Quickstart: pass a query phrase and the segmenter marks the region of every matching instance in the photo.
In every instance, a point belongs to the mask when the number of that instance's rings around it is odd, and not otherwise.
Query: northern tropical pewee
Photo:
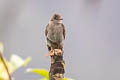
[[[54,49],[61,49],[62,51],[63,47],[63,46],[65,38],[65,28],[63,24],[62,23],[63,17],[62,19],[61,15],[57,14],[54,14],[50,20],[46,28],[45,33],[47,41],[47,46],[49,51],[53,50]]]

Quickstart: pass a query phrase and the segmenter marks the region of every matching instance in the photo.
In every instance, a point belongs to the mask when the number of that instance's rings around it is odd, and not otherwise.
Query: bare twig
[[[9,80],[13,80],[11,78],[11,76],[9,72],[8,68],[3,57],[1,51],[0,53],[0,57],[6,70],[9,78]]]

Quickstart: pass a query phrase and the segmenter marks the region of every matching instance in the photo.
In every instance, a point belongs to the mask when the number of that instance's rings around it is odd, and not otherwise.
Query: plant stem
[[[9,78],[9,80],[13,80],[11,78],[11,76],[9,72],[8,68],[3,57],[1,51],[0,53],[0,57],[6,70]]]

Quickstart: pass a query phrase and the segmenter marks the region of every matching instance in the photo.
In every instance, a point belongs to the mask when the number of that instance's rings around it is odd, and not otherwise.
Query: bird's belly
[[[60,43],[64,40],[63,33],[63,29],[61,25],[55,25],[55,26],[49,29],[47,37],[48,39],[55,43]]]
[[[47,38],[47,45],[51,46],[52,47],[57,48],[59,45],[62,46],[64,45],[64,40],[52,39],[54,38],[51,39]]]
[[[47,36],[49,40],[53,41],[51,42],[59,43],[64,39],[63,36],[63,31],[62,33],[61,29],[57,28],[58,29],[54,28],[49,31]]]
[[[50,33],[52,34],[48,35],[48,39],[55,43],[59,43],[62,42],[63,38],[63,37],[64,36],[59,33]]]

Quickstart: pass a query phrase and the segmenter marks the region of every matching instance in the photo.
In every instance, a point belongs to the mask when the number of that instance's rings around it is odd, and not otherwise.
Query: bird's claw
[[[45,55],[48,56],[59,55],[59,56],[62,55],[63,51],[60,49],[54,49],[50,51],[49,50],[48,54]]]
[[[64,52],[60,49],[54,49],[54,54],[56,55],[60,55]]]

